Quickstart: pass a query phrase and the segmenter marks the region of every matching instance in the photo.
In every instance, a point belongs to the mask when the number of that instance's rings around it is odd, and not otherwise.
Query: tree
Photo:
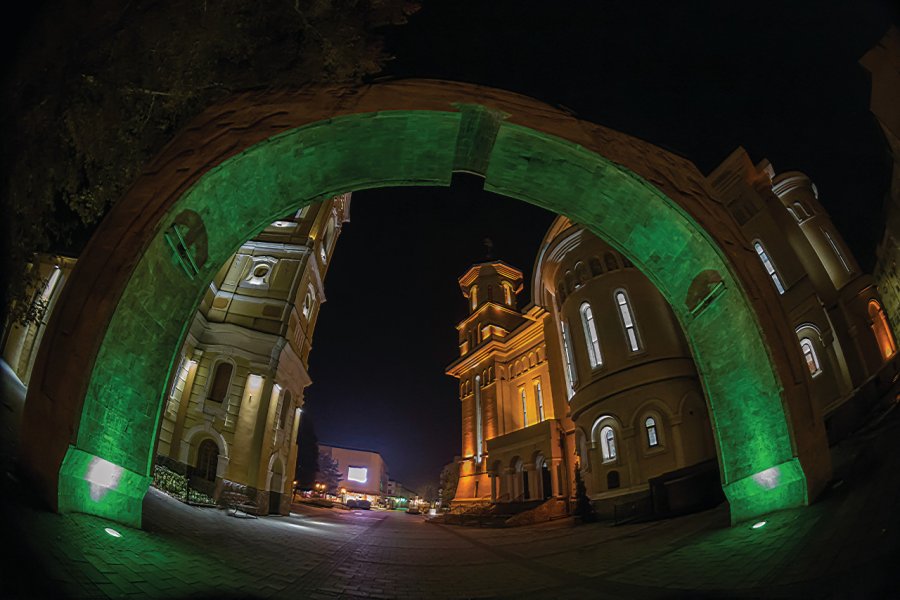
[[[342,474],[338,464],[328,453],[320,452],[318,461],[319,465],[319,470],[317,474],[317,481],[325,484],[326,491],[330,493],[337,493],[339,483],[342,478]]]
[[[459,463],[455,461],[446,465],[442,470],[440,478],[440,490],[441,504],[446,508],[454,498],[459,478]]]
[[[426,484],[421,487],[421,498],[428,503],[432,503],[436,500],[438,495],[436,486],[432,484]]]
[[[319,469],[319,450],[317,437],[315,433],[313,421],[304,411],[301,416],[298,431],[298,455],[295,476],[298,488],[302,490],[311,490],[316,482],[316,475]]]
[[[575,468],[576,502],[574,513],[577,518],[583,523],[589,523],[596,521],[596,514],[590,499],[587,494],[585,484],[582,478],[580,464],[576,463]]]
[[[32,22],[19,25],[30,34],[22,37],[2,87],[0,153],[0,195],[6,203],[3,237],[7,280],[0,291],[2,309],[18,320],[28,318],[24,311],[30,303],[27,290],[36,283],[28,267],[35,252],[78,254],[103,216],[149,161],[179,129],[206,107],[236,92],[274,87],[296,87],[315,82],[356,82],[379,72],[387,57],[379,30],[385,26],[402,24],[419,6],[411,0],[289,0],[182,2],[92,0],[86,3],[47,3],[33,12]]]

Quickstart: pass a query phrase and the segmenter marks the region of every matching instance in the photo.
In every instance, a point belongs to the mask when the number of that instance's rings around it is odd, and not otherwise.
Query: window
[[[222,361],[216,367],[213,379],[212,384],[209,388],[208,399],[220,403],[224,401],[227,397],[231,378],[233,371],[233,366],[231,363]]]
[[[647,435],[648,446],[652,448],[658,446],[659,442],[657,432],[657,427],[655,419],[652,417],[647,417],[644,423]]]
[[[589,304],[586,302],[581,305],[580,310],[589,356],[591,367],[595,368],[602,365],[602,360],[598,338],[591,308]]]
[[[640,346],[637,334],[636,326],[634,322],[628,299],[624,290],[618,290],[615,294],[615,298],[619,311],[620,316],[625,332],[629,347],[632,352],[636,352],[640,350]]]
[[[474,311],[477,306],[478,301],[477,298],[477,286],[473,286],[470,290],[471,308]]]
[[[534,391],[538,408],[538,413],[539,421],[543,422],[545,418],[543,402],[541,383],[540,380],[535,380],[534,385]]]
[[[777,272],[765,249],[759,241],[754,241],[753,244],[755,249],[767,272],[771,278],[779,294],[784,294],[785,289]]]
[[[565,359],[568,388],[568,397],[570,400],[575,391],[576,381],[572,357],[572,352],[570,344],[570,339],[568,333],[568,328],[565,321],[561,321],[561,332]]]
[[[527,400],[526,391],[523,386],[520,390],[520,395],[522,404],[523,424],[526,428],[528,425],[528,421]]]
[[[818,375],[821,371],[820,364],[812,342],[809,338],[802,338],[800,341],[800,345],[808,368],[812,376]]]
[[[600,433],[601,449],[604,462],[610,462],[615,460],[617,456],[615,437],[614,431],[611,426],[606,426],[601,429]]]
[[[829,232],[823,229],[822,231],[834,253],[839,260],[842,266],[847,273],[853,272],[846,258],[834,239]]]
[[[194,474],[203,479],[209,481],[215,481],[217,473],[218,460],[219,452],[217,444],[211,439],[205,439],[200,444],[198,448],[197,459],[197,465]]]
[[[513,302],[512,297],[512,286],[507,282],[503,282],[502,286],[504,293],[504,298],[505,302],[508,306],[512,306]]]
[[[312,311],[313,305],[313,290],[309,289],[304,299],[302,307],[302,313],[305,319],[309,319]]]
[[[287,421],[292,402],[292,395],[290,390],[284,390],[282,397],[282,404],[279,419],[279,428],[283,429],[287,425]]]
[[[896,344],[887,321],[886,316],[882,307],[876,300],[870,300],[868,307],[868,312],[871,322],[871,326],[883,359],[886,360],[892,357],[896,352]]]

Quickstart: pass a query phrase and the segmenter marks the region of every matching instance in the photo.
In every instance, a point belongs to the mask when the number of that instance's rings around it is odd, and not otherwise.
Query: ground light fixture
[[[103,530],[107,533],[107,534],[113,537],[117,538],[121,538],[122,534],[118,531],[112,528],[108,527]]]
[[[767,520],[763,520],[755,523],[751,526],[751,529],[759,529],[763,527],[767,524]]]

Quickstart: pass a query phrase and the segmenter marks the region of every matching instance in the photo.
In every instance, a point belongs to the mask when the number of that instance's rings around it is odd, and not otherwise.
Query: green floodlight
[[[121,538],[122,534],[118,531],[112,528],[107,527],[104,531],[109,535],[116,538]]]

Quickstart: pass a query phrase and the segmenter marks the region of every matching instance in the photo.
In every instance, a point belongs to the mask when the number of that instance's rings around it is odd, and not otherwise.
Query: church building
[[[556,219],[541,242],[531,281],[525,282],[521,270],[496,259],[474,265],[458,280],[470,314],[458,324],[459,356],[446,371],[458,380],[462,415],[462,452],[455,504],[556,503],[556,513],[566,513],[575,494],[577,468],[596,509],[607,517],[627,503],[644,502],[670,513],[699,507],[718,483],[717,444],[701,380],[678,318],[653,283],[613,247],[563,216]],[[740,228],[772,285],[796,335],[798,353],[802,354],[811,390],[832,442],[847,434],[877,396],[898,374],[896,343],[872,277],[861,270],[819,201],[816,186],[801,172],[776,173],[766,160],[755,166],[740,148],[707,178]],[[519,296],[528,285],[532,302],[520,308]]]

